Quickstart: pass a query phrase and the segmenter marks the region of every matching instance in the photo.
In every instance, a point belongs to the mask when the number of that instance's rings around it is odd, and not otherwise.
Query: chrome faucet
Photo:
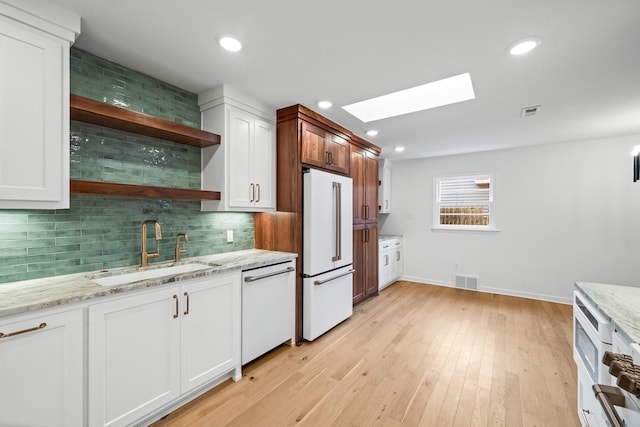
[[[161,233],[161,229],[160,224],[158,220],[145,220],[142,225],[142,243],[141,266],[145,268],[148,264],[148,259],[158,257],[160,254],[160,244],[159,242],[162,238]],[[147,246],[147,224],[154,224],[155,228],[156,249],[156,253],[148,253]]]
[[[178,233],[176,236],[175,257],[175,262],[179,262],[180,260],[180,256],[182,253],[186,253],[186,244],[188,241],[188,235],[185,233]],[[181,248],[180,246],[180,238],[182,237],[184,238],[183,243]]]

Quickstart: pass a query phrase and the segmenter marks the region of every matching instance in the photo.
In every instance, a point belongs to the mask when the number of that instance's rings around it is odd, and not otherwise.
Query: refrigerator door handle
[[[335,236],[335,240],[336,244],[335,249],[335,256],[332,257],[332,261],[337,261],[341,260],[341,236],[342,232],[341,221],[342,210],[341,205],[341,183],[333,181],[333,184],[335,200],[335,209],[336,207],[335,216],[336,223]]]
[[[314,285],[321,285],[339,278],[349,275],[354,273],[356,271],[354,269],[350,269],[346,272],[338,275],[327,279],[322,280],[314,281]]]

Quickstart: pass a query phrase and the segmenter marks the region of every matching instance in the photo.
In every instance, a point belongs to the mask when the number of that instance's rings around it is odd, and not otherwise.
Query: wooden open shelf
[[[77,180],[70,180],[70,190],[72,194],[80,194],[103,195],[121,197],[146,198],[157,199],[165,199],[189,201],[212,200],[220,200],[220,192],[164,187],[158,187],[115,183]]]
[[[152,137],[201,148],[220,144],[220,136],[215,134],[145,114],[132,111],[80,96],[71,94],[70,100],[71,112],[71,119]]]

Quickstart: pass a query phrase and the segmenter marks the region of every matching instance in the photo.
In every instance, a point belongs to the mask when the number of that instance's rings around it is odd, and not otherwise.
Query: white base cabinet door
[[[89,364],[88,368],[89,390],[89,417],[91,426],[118,426],[127,425],[179,397],[180,393],[180,320],[174,316],[179,311],[178,288],[143,293],[89,306]]]
[[[181,393],[185,393],[214,379],[225,373],[235,369],[234,380],[240,380],[240,343],[241,301],[240,272],[212,279],[200,280],[181,288],[184,309],[181,320]]]
[[[379,248],[379,290],[381,290],[398,280],[403,275],[403,258],[402,241],[400,237],[396,238],[386,239],[380,241]]]
[[[239,272],[183,281],[184,285],[119,298],[89,307],[89,417],[91,426],[123,426],[147,418],[156,411],[175,403],[190,392],[232,371],[234,381],[241,378],[240,350],[241,294]]]
[[[83,314],[81,309],[50,314],[46,312],[7,318],[0,322],[0,426],[50,426],[71,427],[84,425],[83,398],[84,383],[83,376]]]

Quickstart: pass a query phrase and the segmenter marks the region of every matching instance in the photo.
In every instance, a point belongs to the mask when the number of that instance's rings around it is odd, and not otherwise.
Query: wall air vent
[[[467,289],[478,290],[478,284],[479,278],[476,276],[459,275],[455,274],[454,277],[454,283],[456,288]]]
[[[540,112],[541,106],[542,105],[535,105],[537,106],[532,106],[523,108],[521,111],[521,117],[524,118],[533,116]]]

